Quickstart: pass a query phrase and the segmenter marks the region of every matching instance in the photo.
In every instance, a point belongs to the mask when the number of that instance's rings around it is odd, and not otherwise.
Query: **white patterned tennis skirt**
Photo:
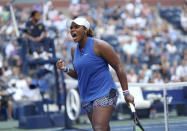
[[[90,113],[92,112],[94,107],[99,107],[97,106],[102,107],[113,106],[115,109],[116,105],[118,96],[118,94],[117,90],[113,89],[112,88],[108,94],[104,96],[94,100],[94,101],[83,103],[82,102],[82,106],[86,113]]]

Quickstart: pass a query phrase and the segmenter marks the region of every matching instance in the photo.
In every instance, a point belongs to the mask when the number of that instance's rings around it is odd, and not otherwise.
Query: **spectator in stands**
[[[87,2],[87,0],[81,0],[80,5],[81,10],[80,11],[82,15],[83,15],[88,12],[88,11],[90,8],[90,6]]]
[[[129,2],[127,2],[126,5],[126,9],[129,14],[133,14],[134,12],[134,8],[135,8],[133,3]]]
[[[131,67],[129,67],[134,69],[136,74],[138,74],[140,69],[141,69],[141,63],[140,63],[138,58],[133,58]]]
[[[4,7],[3,9],[2,7],[2,12],[1,13],[3,21],[8,22],[10,18],[10,11],[9,13],[8,8]]]
[[[170,69],[170,73],[172,74],[176,74],[176,71],[178,64],[176,61],[174,61],[171,66]]]
[[[149,43],[147,43],[149,42],[145,43],[145,45],[142,56],[142,60],[143,62],[148,64],[148,63],[150,60],[151,52],[151,48]]]
[[[28,102],[37,101],[41,100],[41,97],[39,89],[37,85],[34,85],[35,87],[32,86],[33,82],[32,78],[28,77],[26,77],[22,74],[20,72],[18,80],[17,78],[16,80],[15,78],[15,83],[14,83],[15,85],[13,98],[14,102],[14,106],[18,106],[16,104],[18,103],[23,105],[25,101],[26,103]]]
[[[129,28],[126,26],[124,26],[121,31],[118,37],[117,37],[119,42],[121,45],[122,46],[128,41],[131,39],[129,35]]]
[[[11,96],[13,92],[8,91],[8,87],[9,88],[7,84],[1,79],[0,80],[0,110],[3,108],[8,109],[8,118],[11,119],[12,119],[12,114],[13,110],[12,107]]]
[[[166,48],[169,54],[175,54],[177,50],[176,46],[175,46],[173,41],[170,42],[170,43],[166,45]]]
[[[130,69],[129,73],[127,74],[127,78],[128,82],[131,82],[136,83],[138,81],[138,77],[134,70],[135,69]]]
[[[25,24],[24,22],[28,20],[30,15],[30,9],[26,8],[22,8],[24,9],[20,10],[20,12],[16,10],[18,12],[15,12],[19,14],[18,19],[19,17],[18,22],[19,23],[18,26],[23,26],[24,28]],[[21,22],[19,21],[23,21],[23,23]]]
[[[169,61],[174,62],[172,61],[176,61],[176,56],[177,48],[173,41],[170,42],[170,43],[166,45],[167,52]]]
[[[179,37],[179,32],[178,32],[176,27],[174,25],[174,27],[169,29],[169,33],[171,41],[176,41]]]
[[[141,83],[147,83],[147,80],[144,73],[142,72],[140,72],[138,76],[138,82]]]
[[[176,75],[176,71],[178,64],[175,60],[172,64],[171,69],[170,67],[171,80],[173,82],[180,82],[180,78]]]
[[[183,6],[183,10],[181,14],[181,25],[185,33],[187,32],[187,2],[185,2]]]
[[[96,35],[97,38],[101,38],[102,34],[103,36],[105,31],[104,26],[101,20],[97,20],[97,25],[95,29]]]
[[[114,19],[110,18],[107,23],[105,29],[105,35],[114,35],[115,33],[115,23]]]
[[[164,83],[164,81],[162,77],[161,73],[157,73],[157,77],[154,79],[154,83]]]
[[[136,25],[136,20],[133,16],[133,14],[128,14],[126,20],[125,21],[125,25],[128,27],[132,27]]]
[[[52,8],[53,4],[51,0],[49,0],[45,2],[43,6],[43,17],[42,15],[43,19],[43,22],[46,23],[47,19],[48,17],[49,19],[48,14],[50,9]]]
[[[164,55],[162,55],[161,60],[159,73],[161,73],[162,77],[164,80],[165,81],[166,80],[170,80],[171,75],[170,74],[170,69],[169,71],[170,67],[170,64],[166,56]]]
[[[104,9],[99,6],[97,8],[96,6],[96,10],[95,8],[93,15],[95,16],[93,16],[96,21],[100,20],[102,23],[101,19],[103,19],[104,15]]]
[[[149,80],[150,81],[151,79],[153,83],[156,83],[158,76],[158,72],[157,71],[153,71],[153,75],[152,76]]]
[[[17,48],[16,50],[17,46],[17,45],[16,41],[12,40],[10,41],[9,42],[6,47],[5,51],[6,53],[6,57],[9,58],[14,55],[16,55]]]
[[[162,77],[165,82],[170,80],[171,79],[171,75],[169,69],[169,65],[165,66],[163,66],[160,72],[162,76]]]
[[[40,21],[40,13],[37,11],[32,11],[31,14],[30,18],[26,24],[25,35],[28,39],[29,40],[29,44],[30,50],[34,57],[34,58],[38,59],[39,58],[39,54],[43,54],[44,56],[48,54],[45,52],[49,51],[50,45],[50,41],[47,37],[47,33],[45,27]]]
[[[150,15],[151,11],[147,3],[146,3],[142,5],[144,6],[143,7],[142,12],[144,16],[148,17]]]
[[[24,96],[27,96],[29,94],[28,89],[29,88],[27,84],[27,82],[24,75],[21,73],[18,74],[18,79],[16,81],[16,88],[17,88],[16,92],[14,96],[14,100],[17,101],[23,101],[28,98]]]
[[[32,10],[39,11],[37,12],[42,12],[43,10],[43,5],[41,4],[35,4],[33,5],[32,6]]]
[[[1,26],[0,35],[4,36],[1,38],[4,40],[8,40],[10,38],[13,31],[13,27],[11,23],[9,21],[7,22],[4,23],[4,21]]]
[[[144,63],[143,65],[142,63],[142,67],[139,73],[139,74],[143,74],[141,73],[145,74],[142,76],[144,76],[143,80],[144,78],[144,82],[148,82],[148,81],[152,74],[152,72],[148,67],[148,65]]]
[[[182,60],[183,58],[186,62],[187,60],[187,49],[184,49],[182,55]]]
[[[136,53],[138,44],[136,38],[133,36],[131,36],[131,39],[125,43],[124,42],[123,49],[124,53],[132,56],[136,54],[134,53]]]
[[[182,81],[186,81],[187,79],[187,67],[186,62],[183,58],[183,61],[182,59],[180,65],[178,65],[176,70],[176,74],[180,79]]]
[[[131,55],[127,55],[129,54],[125,55],[125,58],[121,60],[124,61],[125,61],[125,70],[128,71],[131,69],[132,65],[132,59]]]
[[[18,66],[13,66],[11,69],[12,72],[11,75],[10,79],[18,79],[19,75],[21,72],[21,68]]]
[[[81,12],[81,7],[79,1],[80,0],[72,0],[69,6],[70,17],[73,18],[75,18],[79,16]]]

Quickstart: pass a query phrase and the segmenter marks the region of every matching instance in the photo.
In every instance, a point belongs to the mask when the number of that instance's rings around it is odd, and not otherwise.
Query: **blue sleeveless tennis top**
[[[79,49],[79,45],[78,43],[74,54],[74,59],[73,64],[78,76],[78,83],[81,101],[84,102],[89,102],[106,95],[108,94],[111,88],[117,89],[117,88],[113,80],[111,73],[110,73],[108,64],[103,58],[96,56],[95,52],[94,51],[94,39],[90,37],[89,36],[87,42],[85,45],[82,50],[82,52],[81,53]]]

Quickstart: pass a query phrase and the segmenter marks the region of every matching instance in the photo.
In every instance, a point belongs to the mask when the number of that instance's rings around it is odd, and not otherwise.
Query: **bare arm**
[[[119,59],[114,50],[110,45],[103,41],[99,40],[94,40],[96,41],[94,45],[95,47],[94,46],[94,51],[97,53],[95,54],[105,59],[113,68],[116,72],[122,88],[124,90],[128,90],[127,78]]]
[[[128,90],[128,84],[126,74],[123,70],[122,64],[121,64],[119,59],[113,48],[107,43],[103,41],[99,40],[96,39],[94,45],[94,52],[100,57],[101,57],[107,61],[114,69],[115,70],[121,85],[123,91],[124,90]],[[125,98],[127,102],[130,102],[134,104],[134,100],[131,95],[126,95]]]

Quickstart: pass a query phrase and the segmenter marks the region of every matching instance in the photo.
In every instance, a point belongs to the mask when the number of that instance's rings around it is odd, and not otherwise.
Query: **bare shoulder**
[[[105,46],[109,46],[109,44],[107,42],[100,39],[96,39],[95,37],[94,42],[94,46],[99,47]]]
[[[105,41],[98,39],[94,39],[94,51],[97,56],[101,56],[102,58],[102,53],[106,51],[110,51],[113,50],[112,46],[108,43]]]
[[[101,57],[101,53],[102,51],[101,52],[102,49],[100,48],[104,47],[102,46],[106,44],[106,42],[102,40],[98,39],[95,38],[94,41],[94,51],[97,56]]]

